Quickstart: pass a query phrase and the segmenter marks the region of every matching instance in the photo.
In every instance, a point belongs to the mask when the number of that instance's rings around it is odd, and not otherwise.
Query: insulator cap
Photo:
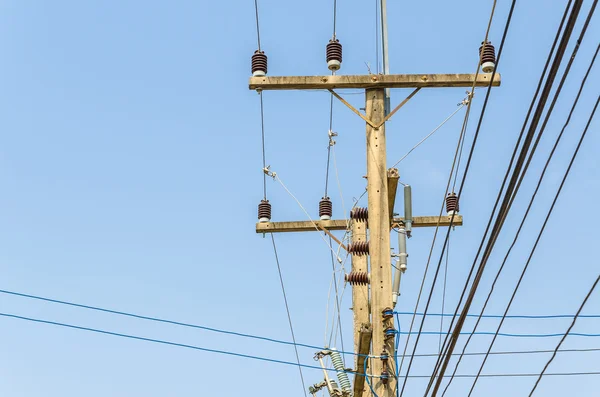
[[[367,241],[359,241],[361,242],[350,243],[348,246],[348,252],[352,254],[360,256],[364,255],[369,254],[369,242]]]
[[[264,199],[259,203],[258,208],[258,216],[259,222],[269,222],[271,218],[271,205],[268,200]]]
[[[366,208],[361,208],[357,207],[357,208],[352,209],[350,213],[350,218],[354,220],[365,221],[369,220],[368,219],[368,209]]]
[[[319,216],[321,220],[330,220],[332,216],[332,203],[329,197],[323,197],[319,203]]]
[[[345,275],[345,281],[347,282],[351,285],[368,285],[370,281],[370,277],[368,273],[366,272],[359,272],[353,271],[350,273]]]
[[[326,59],[329,69],[333,71],[339,70],[341,66],[342,60],[342,46],[337,38],[332,38],[329,42],[326,47]]]
[[[482,69],[484,73],[490,73],[494,71],[496,60],[495,49],[493,45],[489,42],[483,42],[479,49],[479,53],[481,61]],[[485,43],[485,48],[483,47]]]
[[[446,202],[446,207],[448,215],[449,216],[450,216],[455,213],[459,213],[459,207],[458,196],[453,192],[447,194],[447,196],[445,200]]]
[[[253,76],[265,76],[267,73],[267,57],[264,53],[264,51],[256,50],[252,57],[251,64],[251,69]]]

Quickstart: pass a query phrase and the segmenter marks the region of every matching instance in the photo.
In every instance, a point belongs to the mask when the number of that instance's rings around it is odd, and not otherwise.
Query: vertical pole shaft
[[[396,381],[393,376],[394,338],[385,338],[384,332],[386,327],[393,326],[393,319],[383,320],[383,309],[392,308],[392,279],[390,249],[390,221],[388,201],[388,184],[387,177],[385,124],[376,129],[367,124],[367,160],[368,220],[370,235],[370,256],[372,331],[372,355],[379,356],[385,351],[390,358],[387,367],[384,361],[379,358],[374,358],[370,360],[372,375],[381,376],[385,369],[389,375],[387,384],[379,378],[373,378],[373,388],[378,397],[391,397],[395,395]],[[384,119],[385,89],[366,89],[366,116],[376,124]]]
[[[381,18],[382,40],[383,71],[385,75],[389,75],[389,66],[388,43],[387,14],[387,7],[386,0],[381,0]],[[386,87],[385,92],[385,115],[387,116],[391,110],[390,105],[390,89]]]
[[[370,326],[369,295],[369,288],[368,284],[362,285],[356,285],[352,286],[352,302],[354,322],[354,328],[353,332],[354,340],[354,352],[358,352],[361,336],[360,332],[364,325]],[[352,229],[352,244],[367,241],[367,226],[366,222],[359,220],[353,220],[351,225]],[[359,272],[368,273],[368,255],[352,255],[352,272]],[[361,390],[365,393],[368,388],[365,382],[365,378],[361,376],[356,376],[354,381],[355,385],[355,395]],[[364,365],[359,365],[359,357],[364,364],[364,358],[355,355],[355,367],[360,374],[364,371]]]

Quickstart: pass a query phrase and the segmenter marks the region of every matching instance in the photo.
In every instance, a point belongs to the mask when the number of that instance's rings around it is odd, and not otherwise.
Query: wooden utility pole
[[[250,77],[249,88],[255,90],[329,90],[337,98],[366,122],[366,146],[368,209],[368,222],[352,219],[352,243],[367,241],[367,227],[369,234],[370,280],[367,285],[353,285],[354,337],[354,347],[357,354],[354,384],[354,397],[372,396],[370,388],[365,385],[364,368],[364,355],[369,354],[368,380],[379,397],[395,397],[397,383],[395,378],[394,355],[394,338],[384,331],[394,326],[392,315],[392,273],[390,243],[390,232],[393,225],[402,222],[402,218],[394,218],[392,213],[395,199],[398,174],[396,169],[388,170],[386,164],[386,148],[385,123],[422,88],[459,87],[484,87],[500,85],[500,75],[495,73],[493,81],[490,74],[413,74],[409,75],[323,76]],[[256,223],[256,233],[266,233],[323,231],[328,234],[336,230],[347,230],[349,224],[344,220],[330,220],[314,221],[271,222]],[[334,89],[365,89],[366,101],[366,114],[361,113],[336,93]],[[385,92],[386,88],[412,88],[417,89],[389,113],[385,112]],[[450,216],[413,217],[412,228],[450,226]],[[353,255],[352,266],[353,272],[368,272],[367,256]],[[462,226],[462,217],[456,214],[451,225]]]
[[[371,260],[371,267],[370,271],[372,326],[373,331],[372,342],[373,350],[372,355],[394,357],[394,337],[386,340],[384,331],[387,326],[393,326],[393,319],[386,320],[384,325],[383,309],[392,309],[392,282],[390,240],[390,218],[388,202],[388,176],[386,164],[386,147],[385,124],[376,129],[367,123],[366,129],[367,153],[367,182],[368,204],[368,219],[370,230],[370,237],[369,248]],[[394,396],[396,382],[388,366],[394,360],[377,358],[370,358],[370,365],[371,373],[382,378],[372,378],[372,386],[377,396]],[[366,89],[366,115],[375,124],[381,123],[385,116],[385,89],[381,88]]]

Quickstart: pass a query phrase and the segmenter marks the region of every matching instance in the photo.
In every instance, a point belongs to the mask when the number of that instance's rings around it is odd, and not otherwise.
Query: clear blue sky
[[[256,47],[253,2],[149,1],[4,1],[0,5],[0,184],[0,288],[289,340],[290,336],[270,240],[255,234],[256,208],[262,193],[262,184],[258,96],[247,88],[250,57]],[[238,396],[303,396],[297,368],[90,333],[4,318],[0,320],[0,393],[4,396]],[[453,308],[478,244],[563,9],[562,1],[519,0],[500,69],[504,83],[492,95],[461,204],[466,225],[453,231],[448,277],[447,308]],[[597,230],[593,225],[600,191],[598,120],[593,124],[515,302],[512,314],[574,313],[598,273]],[[483,37],[492,1],[467,0],[460,3],[389,1],[390,60],[392,73],[472,73],[477,63],[477,50]],[[267,161],[313,216],[323,192],[328,123],[328,94],[316,92],[266,92],[265,99]],[[327,74],[323,50],[332,33],[331,2],[260,0],[262,36],[271,75]],[[327,247],[316,233],[276,236],[297,341],[323,346],[331,265]],[[0,295],[0,311],[21,315],[289,361],[296,360],[291,347],[134,320]],[[502,312],[598,93],[600,78],[596,67],[549,173],[525,231],[508,264],[488,312]],[[400,164],[401,179],[413,186],[415,215],[435,215],[439,209],[463,113]],[[564,120],[600,35],[600,23],[594,18],[523,188],[481,284],[486,291],[515,230],[537,175]],[[388,123],[389,163],[394,162],[454,110],[464,96],[464,88],[423,91]],[[366,62],[376,71],[375,1],[339,1],[338,35],[344,46],[343,74],[367,73]],[[337,163],[346,211],[363,190],[365,169],[364,123],[338,102],[334,109]],[[419,230],[409,242],[409,265],[398,310],[412,311],[434,230]],[[597,395],[598,377],[544,378],[537,396]],[[491,357],[485,373],[539,372],[548,355]],[[525,395],[534,383],[531,378],[480,380],[477,396]],[[305,220],[306,216],[278,183],[268,181],[274,220]],[[549,371],[599,371],[600,353],[559,354]],[[504,332],[565,332],[569,320],[506,321]],[[559,340],[499,338],[496,350],[553,348]],[[351,351],[351,293],[347,287],[342,304],[344,346]],[[510,2],[500,2],[490,38],[498,46]],[[332,176],[330,193],[336,218],[345,216],[336,181]],[[599,339],[571,337],[563,347],[598,347]],[[580,320],[574,331],[600,333],[600,320]],[[429,375],[434,361],[423,357],[415,362],[412,374]],[[435,352],[439,342],[436,336],[425,336],[419,352]],[[470,380],[456,380],[448,396],[462,396]],[[304,370],[306,386],[323,380],[320,371]],[[468,358],[459,373],[475,373],[480,359]],[[590,299],[585,313],[600,313],[600,293]],[[314,350],[301,348],[300,361],[313,366]],[[409,381],[410,396],[422,393],[424,380]],[[490,339],[479,335],[470,349],[481,352]],[[473,114],[478,115],[484,91],[477,91]],[[391,102],[398,103],[409,91],[395,90]],[[575,33],[579,29],[592,1],[586,1]],[[348,95],[353,105],[362,106],[363,95]],[[482,330],[494,330],[495,320],[485,320]],[[427,322],[425,330],[436,331],[438,319]],[[441,294],[435,293],[435,310],[440,311]],[[479,294],[473,308],[482,307]],[[467,142],[475,130],[472,120]]]

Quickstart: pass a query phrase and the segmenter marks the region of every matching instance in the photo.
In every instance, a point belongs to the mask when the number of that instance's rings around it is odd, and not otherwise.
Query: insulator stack
[[[367,241],[359,241],[361,242],[356,242],[348,244],[348,252],[355,255],[360,255],[358,256],[369,254],[369,242]]]
[[[321,220],[330,220],[332,216],[332,203],[329,197],[323,197],[321,201],[319,203],[319,216]]]
[[[265,222],[269,222],[271,218],[271,205],[268,200],[264,199],[265,200],[261,200],[260,204],[258,206],[258,214],[259,222],[263,223]]]
[[[251,65],[251,69],[253,76],[258,77],[267,75],[267,57],[264,53],[264,51],[256,50],[252,58]]]
[[[326,47],[326,58],[329,70],[336,71],[340,69],[342,61],[342,46],[337,38],[332,38],[329,42]]]
[[[370,277],[368,273],[364,272],[357,272],[353,271],[350,273],[345,275],[345,281],[349,283],[351,285],[368,285],[370,281]]]
[[[342,391],[349,395],[352,391],[352,386],[345,369],[343,361],[340,352],[335,349],[336,348],[331,348],[331,360],[334,367],[337,373],[337,375]]]
[[[492,73],[495,67],[496,60],[495,49],[493,45],[489,42],[483,42],[479,50],[480,57],[481,59],[481,63],[482,69],[484,73]]]
[[[350,218],[354,220],[367,221],[368,219],[368,209],[366,208],[355,208],[351,210],[350,214]]]
[[[448,216],[450,216],[459,212],[459,207],[458,196],[453,191],[452,193],[448,193],[448,194],[445,200],[446,200],[446,207]]]

